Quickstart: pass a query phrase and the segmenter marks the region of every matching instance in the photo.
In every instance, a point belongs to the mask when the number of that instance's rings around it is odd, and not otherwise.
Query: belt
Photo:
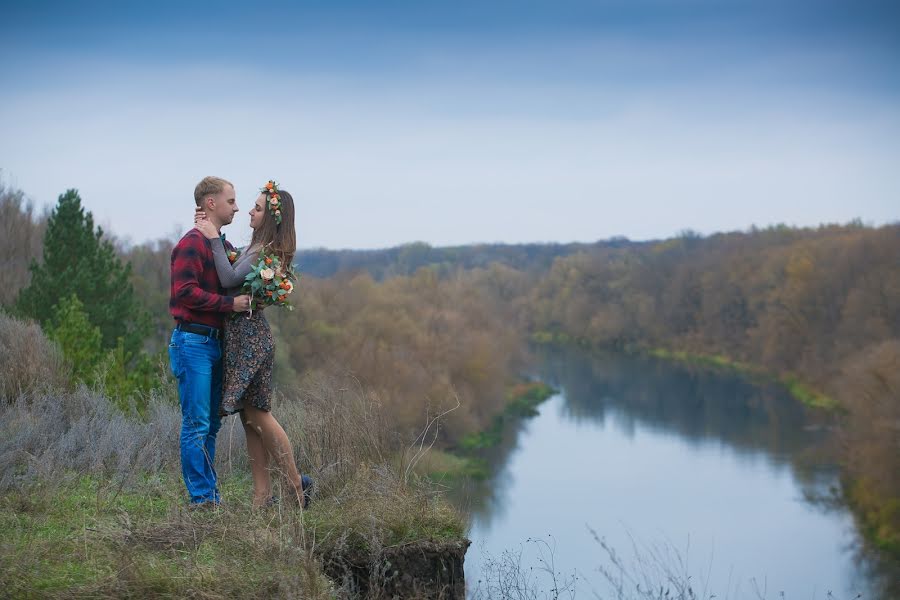
[[[222,335],[221,330],[210,326],[186,322],[179,322],[175,329],[187,332],[205,336],[215,339],[220,339]]]

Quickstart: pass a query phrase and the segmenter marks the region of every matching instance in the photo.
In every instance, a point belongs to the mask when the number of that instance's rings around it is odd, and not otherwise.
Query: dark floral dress
[[[275,348],[273,335],[262,310],[253,310],[252,313],[242,313],[225,318],[224,335],[224,379],[222,401],[220,411],[221,415],[232,415],[248,406],[267,411],[271,411],[272,380]],[[241,293],[241,285],[255,263],[259,253],[245,249],[233,265],[229,262],[223,243],[214,238],[211,243],[218,276],[223,287],[227,288],[227,293],[233,296]]]
[[[272,380],[275,348],[273,335],[262,310],[255,310],[251,313],[242,313],[233,319],[229,318],[225,319],[225,328],[224,381],[221,412],[227,415],[234,414],[248,405],[264,411],[271,411]]]

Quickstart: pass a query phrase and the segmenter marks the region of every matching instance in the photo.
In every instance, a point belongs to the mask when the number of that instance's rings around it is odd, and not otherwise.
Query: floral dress
[[[237,313],[225,319],[224,334],[224,382],[220,413],[224,415],[235,414],[248,405],[265,411],[271,411],[272,382],[275,346],[271,330],[262,310],[255,309],[250,313]],[[255,265],[258,251],[245,250],[232,265],[228,259],[224,245],[220,240],[214,238],[211,242],[218,275],[222,286],[228,289],[229,296],[238,294],[246,276]]]

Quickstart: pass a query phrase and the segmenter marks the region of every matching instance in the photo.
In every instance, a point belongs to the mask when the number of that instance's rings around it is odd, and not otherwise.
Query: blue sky
[[[0,164],[5,182],[21,188],[39,205],[51,205],[64,189],[77,187],[97,221],[134,243],[179,232],[189,227],[194,183],[207,173],[234,181],[242,209],[249,207],[257,187],[273,176],[298,199],[298,234],[301,247],[370,248],[421,240],[437,245],[480,242],[591,241],[621,234],[635,240],[667,237],[687,228],[707,233],[780,223],[811,225],[859,218],[873,225],[900,220],[900,15],[894,3],[865,1],[599,0],[592,2],[304,2],[259,6],[248,3],[21,3],[5,6],[0,31]],[[242,213],[230,229],[232,240],[247,240],[249,219]]]

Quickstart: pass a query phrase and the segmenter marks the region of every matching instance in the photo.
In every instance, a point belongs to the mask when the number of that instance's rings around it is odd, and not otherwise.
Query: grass
[[[253,509],[249,503],[251,483],[245,475],[221,479],[224,508],[193,510],[186,505],[181,478],[172,472],[144,478],[122,490],[103,478],[73,475],[51,487],[38,484],[5,492],[0,498],[0,562],[0,586],[14,597],[138,595],[151,592],[157,596],[245,597],[298,595],[307,598],[329,598],[336,592],[321,568],[321,555],[376,553],[383,548],[423,540],[434,542],[461,540],[466,526],[457,512],[424,487],[398,485],[395,476],[382,468],[362,469],[337,495],[317,499],[307,512],[291,508],[289,497],[269,509]]]
[[[441,484],[452,484],[460,479],[486,479],[489,475],[489,469],[486,460],[478,455],[478,451],[500,445],[505,425],[511,420],[537,416],[537,406],[557,392],[542,382],[521,382],[510,387],[506,394],[506,403],[503,412],[495,417],[488,429],[463,436],[455,450],[451,451],[431,447],[418,458],[415,467],[416,474],[429,480]]]
[[[311,551],[296,538],[301,514],[254,511],[240,498],[249,496],[249,482],[239,477],[224,481],[223,495],[235,498],[225,510],[193,511],[186,506],[180,478],[170,473],[156,477],[148,477],[126,489],[117,489],[101,478],[72,476],[52,487],[35,485],[7,492],[0,497],[0,529],[3,541],[0,551],[0,561],[4,566],[0,578],[4,591],[14,597],[110,597],[151,593],[162,597],[258,595],[262,590],[302,590],[305,598],[331,597],[331,584],[324,578]]]
[[[432,449],[424,455],[418,464],[416,470],[418,474],[440,483],[451,483],[459,478],[486,479],[489,474],[486,461],[474,456],[460,456],[444,450]]]
[[[225,421],[218,437],[217,469],[226,506],[222,509],[191,511],[178,467],[178,409],[171,397],[150,396],[145,414],[121,411],[101,393],[87,388],[33,395],[0,408],[0,596],[117,598],[122,597],[242,597],[317,598],[346,597],[345,583],[326,578],[326,563],[333,573],[345,556],[363,557],[367,568],[377,569],[386,549],[406,545],[414,551],[420,543],[436,549],[464,544],[465,522],[427,480],[405,474],[389,441],[394,437],[370,395],[352,382],[323,379],[306,382],[292,398],[276,397],[276,415],[294,443],[297,463],[316,479],[317,498],[308,512],[292,508],[289,496],[273,508],[253,510],[243,430],[234,418]],[[282,479],[273,473],[276,490]]]
[[[537,415],[536,407],[557,392],[549,386],[541,382],[525,382],[513,386],[507,393],[506,406],[503,412],[494,418],[490,427],[485,430],[468,434],[461,438],[459,446],[462,451],[466,452],[493,447],[499,444],[502,439],[502,433],[506,422],[510,419],[529,417]]]

